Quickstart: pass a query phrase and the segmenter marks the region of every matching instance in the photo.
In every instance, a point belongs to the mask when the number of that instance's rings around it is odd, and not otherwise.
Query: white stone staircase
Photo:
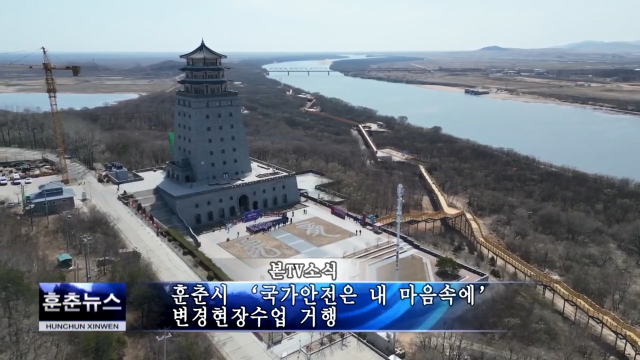
[[[187,239],[191,238],[189,230],[182,220],[180,219],[166,203],[162,197],[153,190],[143,190],[145,191],[134,192],[133,195],[142,206],[146,209],[147,213],[153,215],[154,219],[163,224],[165,227],[175,229],[184,235]]]

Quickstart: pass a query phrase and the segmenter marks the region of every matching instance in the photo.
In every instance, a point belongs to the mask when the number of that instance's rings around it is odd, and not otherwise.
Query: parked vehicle
[[[32,183],[32,179],[29,177],[25,179],[25,184],[30,184]]]
[[[0,185],[2,185],[3,186],[8,184],[7,178],[3,176],[1,177],[0,178]]]
[[[10,208],[12,208],[16,206],[17,204],[14,202],[9,202],[5,204],[5,207]]]
[[[12,183],[15,185],[17,185],[21,183],[21,178],[19,174],[18,173],[14,173],[12,176]]]

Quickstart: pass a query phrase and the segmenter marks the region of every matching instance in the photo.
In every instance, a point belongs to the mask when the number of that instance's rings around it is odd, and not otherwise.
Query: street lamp
[[[69,253],[70,249],[70,236],[69,221],[72,217],[70,214],[66,213],[65,220],[66,223],[67,237],[66,252]]]

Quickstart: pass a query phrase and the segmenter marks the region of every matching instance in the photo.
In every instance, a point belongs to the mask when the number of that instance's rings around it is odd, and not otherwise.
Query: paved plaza
[[[395,281],[396,239],[386,234],[377,234],[350,219],[341,219],[331,214],[330,209],[307,200],[294,211],[287,211],[290,218],[293,212],[293,223],[267,232],[252,235],[246,232],[246,227],[253,223],[239,223],[228,230],[220,230],[200,235],[199,239],[202,244],[200,249],[234,280],[255,281],[271,279],[267,272],[270,260],[285,259],[292,261],[299,259],[313,260],[317,265],[321,259],[342,259],[362,262],[350,268],[352,273],[339,278],[354,281],[376,280],[385,281]],[[400,281],[439,281],[436,275],[435,265],[437,258],[424,252],[416,250],[402,242],[400,246]],[[480,277],[463,269],[460,273],[464,281],[475,281]],[[262,217],[254,222],[258,224],[275,218]],[[358,230],[362,231],[360,235],[356,235]]]

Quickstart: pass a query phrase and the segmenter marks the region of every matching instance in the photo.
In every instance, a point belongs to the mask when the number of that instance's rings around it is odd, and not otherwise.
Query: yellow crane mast
[[[53,70],[71,70],[73,75],[74,76],[78,76],[81,70],[80,66],[67,66],[60,69],[52,65],[46,50],[43,46],[41,49],[43,53],[43,68],[45,71],[45,79],[48,97],[50,102],[51,112],[53,120],[53,124],[57,142],[57,147],[61,169],[62,177],[62,182],[65,184],[69,184],[69,176],[66,159],[64,148],[64,136],[62,126],[58,110],[57,101],[57,93],[56,84],[53,75]]]

